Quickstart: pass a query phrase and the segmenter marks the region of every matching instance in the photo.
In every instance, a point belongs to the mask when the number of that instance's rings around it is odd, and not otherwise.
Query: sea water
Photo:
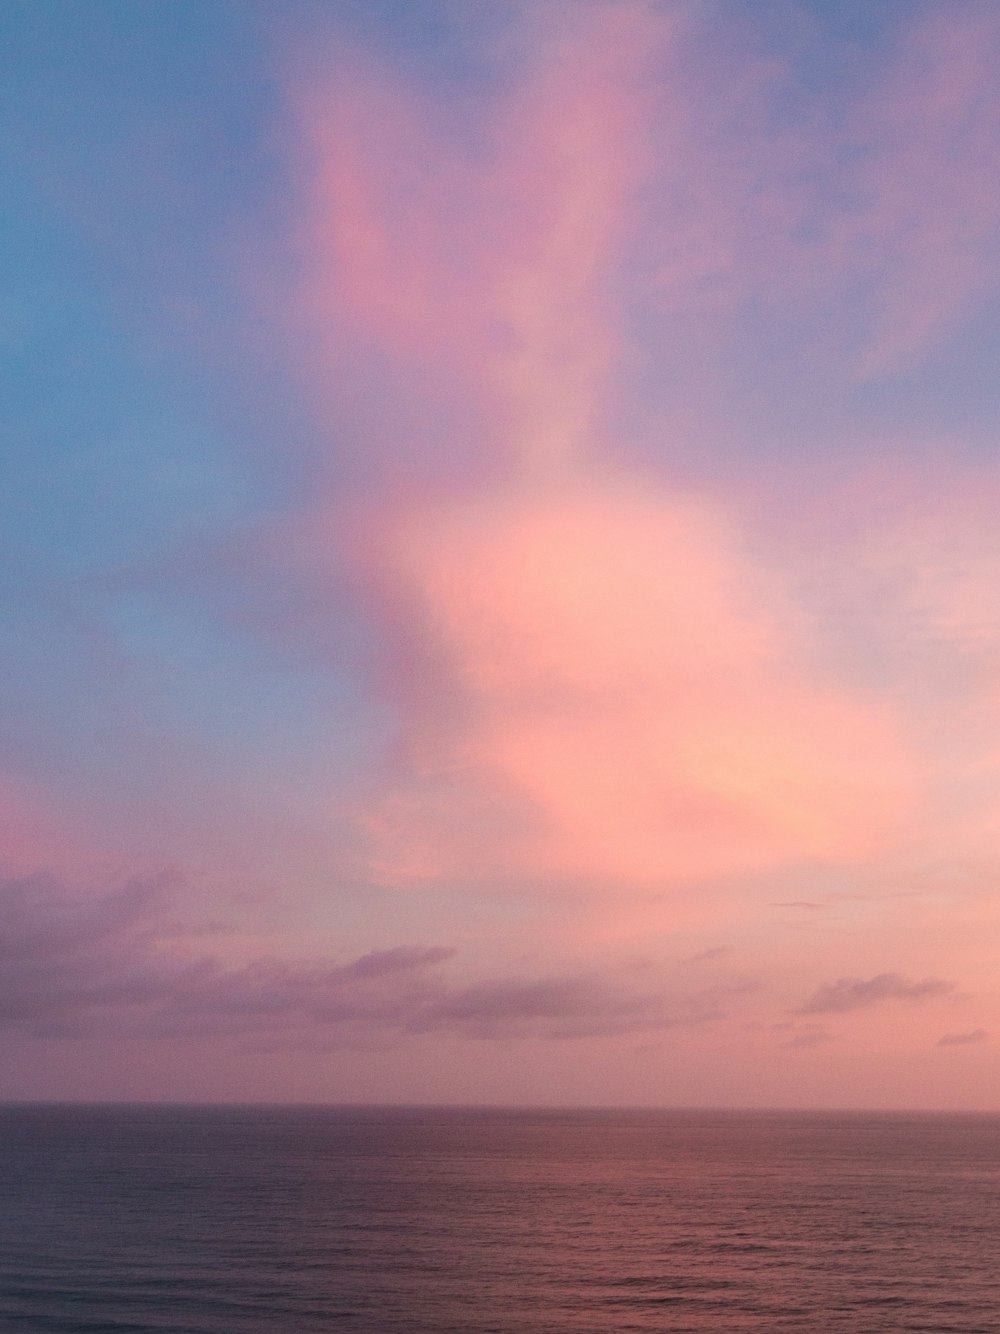
[[[1000,1117],[832,1113],[0,1106],[0,1329],[5,1334],[329,1334],[613,1334],[617,1331],[804,1331],[885,1334],[891,1331],[1000,1331]]]

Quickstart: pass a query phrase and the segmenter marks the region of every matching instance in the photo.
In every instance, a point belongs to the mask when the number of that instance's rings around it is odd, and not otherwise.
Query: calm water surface
[[[984,1332],[1000,1332],[1000,1117],[691,1112],[531,1112],[358,1109],[199,1109],[0,1106],[0,1330],[5,1334],[329,1334],[569,1334],[622,1331]]]

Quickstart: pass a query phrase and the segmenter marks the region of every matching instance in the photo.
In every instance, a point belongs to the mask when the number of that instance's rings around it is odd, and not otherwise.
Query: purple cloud
[[[966,1032],[947,1033],[937,1040],[936,1046],[954,1046],[974,1044],[987,1040],[989,1036],[987,1031],[981,1028]]]
[[[99,897],[75,895],[48,877],[0,883],[0,1028],[17,1029],[38,1037],[235,1037],[278,1043],[318,1041],[331,1045],[357,1045],[393,1034],[445,1031],[483,1039],[517,1037],[575,1038],[663,1028],[720,1018],[731,989],[715,988],[688,995],[638,990],[618,978],[589,973],[535,977],[508,977],[456,983],[442,970],[456,952],[441,946],[392,948],[370,952],[350,961],[262,959],[240,967],[226,967],[213,957],[186,958],[175,947],[185,933],[165,917],[170,887],[165,881],[137,882]]]
[[[130,881],[124,887],[96,899],[71,894],[50,876],[42,874],[0,882],[0,964],[19,959],[71,955],[94,946],[99,941],[109,942],[133,935],[140,926],[148,932],[153,913],[163,902],[170,885],[169,877]]]
[[[795,1012],[801,1014],[838,1013],[866,1007],[889,1000],[919,1001],[947,993],[954,989],[954,983],[934,978],[912,981],[894,973],[883,973],[866,980],[855,978],[842,978],[822,986]]]

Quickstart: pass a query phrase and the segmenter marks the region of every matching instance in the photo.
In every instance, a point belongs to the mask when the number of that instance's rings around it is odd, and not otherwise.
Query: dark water
[[[686,1112],[556,1112],[0,1107],[0,1330],[6,1333],[328,1334],[548,1334],[631,1331],[1000,1331],[1000,1118],[968,1116]]]

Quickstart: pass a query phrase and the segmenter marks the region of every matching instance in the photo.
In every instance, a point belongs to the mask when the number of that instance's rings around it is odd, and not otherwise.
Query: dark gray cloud
[[[590,973],[529,977],[513,976],[457,981],[448,975],[455,951],[441,946],[395,948],[373,951],[349,961],[265,958],[240,967],[226,966],[210,955],[192,958],[178,947],[198,939],[170,918],[171,886],[166,880],[137,881],[100,896],[75,894],[48,877],[0,882],[0,1027],[44,1037],[118,1036],[180,1038],[223,1036],[278,1042],[314,1041],[357,1044],[395,1034],[446,1031],[485,1039],[519,1037],[575,1038],[654,1029],[719,1019],[734,989],[716,988],[679,996],[662,989],[639,989],[620,977]]]
[[[919,1001],[948,993],[954,989],[955,983],[935,978],[911,981],[895,973],[881,973],[869,979],[845,978],[821,986],[796,1012],[802,1014],[838,1013],[866,1007],[890,1000]]]
[[[981,1028],[966,1032],[947,1033],[937,1040],[936,1046],[953,1046],[975,1044],[987,1040],[989,1036],[987,1031]]]

